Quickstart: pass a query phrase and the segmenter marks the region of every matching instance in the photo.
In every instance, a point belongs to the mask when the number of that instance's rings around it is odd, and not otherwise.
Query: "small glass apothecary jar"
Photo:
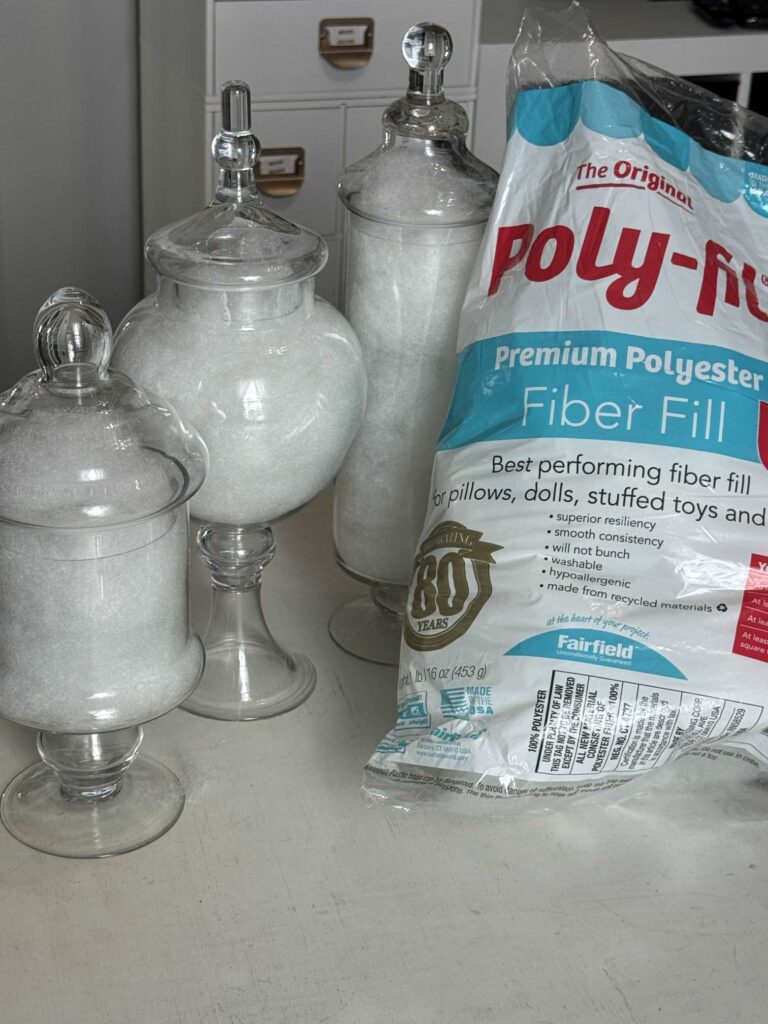
[[[212,596],[210,619],[204,637],[208,660],[201,684],[183,707],[192,712],[217,719],[242,720],[267,718],[292,709],[309,697],[315,682],[315,668],[304,655],[287,653],[273,637],[263,617],[260,594],[262,572],[276,550],[270,525],[306,505],[334,476],[361,421],[365,398],[365,371],[357,338],[342,314],[315,294],[315,278],[327,261],[327,245],[321,237],[284,219],[264,206],[254,174],[260,146],[251,130],[249,89],[243,82],[229,82],[222,90],[222,127],[211,147],[220,172],[214,199],[206,209],[150,236],[145,254],[158,279],[157,291],[129,312],[116,334],[116,364],[141,384],[163,394],[199,431],[211,454],[208,479],[192,503],[192,516],[201,522],[198,537],[199,554],[211,572]]]
[[[0,812],[8,830],[28,846],[63,856],[100,857],[135,849],[167,831],[183,808],[183,790],[174,773],[138,752],[144,723],[173,709],[195,688],[205,663],[202,645],[190,626],[187,580],[188,501],[203,483],[207,458],[204,444],[169,408],[137,389],[127,377],[108,369],[113,338],[105,313],[87,293],[69,288],[56,292],[41,309],[34,327],[39,368],[0,398],[0,716],[40,731],[37,745],[43,761],[24,771],[5,789]]]
[[[362,658],[390,664],[398,663],[403,608],[417,543],[425,515],[434,448],[449,405],[455,377],[457,331],[463,298],[494,199],[498,175],[466,149],[468,118],[462,106],[444,97],[442,72],[452,53],[452,38],[443,27],[425,22],[408,30],[401,50],[410,69],[408,92],[384,111],[382,146],[345,171],[339,183],[339,196],[346,209],[345,238],[344,312],[360,339],[370,383],[365,418],[337,479],[334,515],[335,546],[341,568],[371,586],[371,595],[339,608],[330,622],[330,634],[343,649]]]

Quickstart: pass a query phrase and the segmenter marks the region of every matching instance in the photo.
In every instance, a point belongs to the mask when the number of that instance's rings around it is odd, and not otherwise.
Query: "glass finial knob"
[[[92,380],[94,375],[105,376],[112,352],[112,332],[109,320],[104,310],[90,294],[78,288],[66,287],[58,290],[51,295],[39,310],[34,324],[34,339],[36,359],[43,372],[43,380],[61,379],[76,385],[81,384],[84,376]]]
[[[226,83],[222,88],[221,94],[222,126],[223,131],[233,134],[249,133],[251,129],[250,96],[249,86],[244,81],[234,80]]]
[[[220,168],[228,172],[237,172],[248,171],[254,167],[261,147],[259,141],[251,131],[250,87],[244,82],[235,80],[225,83],[221,92],[222,129],[215,137],[212,144],[212,154]]]
[[[410,74],[409,93],[422,98],[435,100],[442,97],[443,71],[452,55],[453,48],[451,36],[445,28],[434,23],[424,22],[410,28],[403,39],[402,48],[403,55],[411,70]]]

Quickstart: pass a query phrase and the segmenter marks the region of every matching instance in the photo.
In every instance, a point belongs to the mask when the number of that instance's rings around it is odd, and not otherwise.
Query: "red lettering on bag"
[[[525,267],[525,276],[532,281],[545,281],[550,280],[561,273],[570,261],[575,244],[575,236],[570,229],[561,225],[543,230],[536,238],[530,250]],[[544,264],[546,249],[550,242],[554,242],[554,247],[547,264]]]
[[[738,279],[733,268],[729,265],[733,258],[732,254],[723,246],[711,240],[706,242],[704,269],[700,291],[696,309],[698,313],[709,316],[713,315],[718,295],[718,283],[721,272],[725,275],[726,280],[724,301],[733,306],[739,306],[739,290]]]
[[[502,277],[521,262],[525,256],[533,238],[534,230],[533,224],[524,224],[511,227],[503,227],[498,230],[496,248],[494,256],[488,295],[492,295],[497,292]],[[516,241],[520,243],[513,255],[512,248]]]
[[[763,322],[768,322],[768,313],[762,309],[759,304],[756,287],[756,279],[757,273],[754,267],[748,264],[745,264],[742,275],[745,287],[747,306],[751,314],[759,320]]]
[[[498,231],[488,291],[489,296],[497,294],[503,277],[524,262],[523,274],[529,282],[541,283],[553,280],[569,267],[577,250],[575,276],[584,281],[608,280],[604,298],[611,306],[620,310],[636,310],[646,304],[655,292],[670,246],[670,233],[651,231],[644,246],[644,230],[622,225],[612,252],[608,234],[612,212],[608,207],[597,206],[592,211],[580,245],[573,229],[560,223],[537,232],[531,223],[500,227]],[[700,315],[714,316],[719,301],[738,309],[742,304],[741,282],[748,313],[760,322],[768,323],[768,309],[761,306],[758,291],[758,271],[746,261],[741,268],[741,279],[732,253],[716,241],[707,240],[696,310]],[[699,257],[673,250],[669,260],[672,266],[697,273],[700,263]],[[764,287],[768,281],[764,273],[759,281]]]
[[[622,228],[613,257],[609,263],[599,264],[598,259],[603,244],[611,210],[603,207],[596,207],[591,216],[576,267],[577,276],[585,280],[597,280],[615,275],[616,279],[607,287],[606,298],[611,305],[619,309],[636,309],[644,305],[653,293],[659,278],[670,236],[666,233],[652,232],[644,258],[637,266],[634,262],[642,232],[633,228]],[[634,283],[634,290],[629,292]]]

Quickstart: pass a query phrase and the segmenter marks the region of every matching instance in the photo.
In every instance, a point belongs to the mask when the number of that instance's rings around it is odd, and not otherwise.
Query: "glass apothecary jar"
[[[43,305],[34,327],[39,368],[0,398],[0,716],[40,731],[38,748],[43,761],[19,775],[4,792],[0,813],[8,830],[27,845],[62,856],[93,857],[125,852],[151,841],[174,824],[183,806],[183,791],[175,774],[138,753],[142,724],[175,708],[195,687],[203,670],[204,648],[190,627],[187,579],[188,502],[203,482],[207,457],[203,444],[169,407],[147,396],[123,375],[108,369],[113,337],[105,313],[86,292],[62,288]]]
[[[129,313],[116,333],[116,364],[140,383],[166,396],[197,429],[210,450],[208,480],[192,501],[192,515],[202,523],[198,535],[199,552],[212,574],[211,616],[204,637],[208,658],[202,683],[184,706],[187,710],[218,719],[261,719],[292,709],[308,697],[315,683],[315,669],[305,656],[285,652],[271,634],[262,614],[260,592],[262,571],[275,553],[271,524],[304,506],[333,478],[361,421],[365,398],[365,371],[357,338],[342,314],[314,294],[315,278],[327,260],[327,244],[315,233],[290,223],[265,207],[253,176],[260,145],[250,129],[250,94],[244,82],[229,82],[222,90],[222,129],[213,141],[213,153],[220,170],[214,201],[205,210],[153,234],[148,241],[145,254],[158,279],[157,291]]]
[[[339,183],[339,196],[346,209],[345,238],[344,312],[359,337],[370,381],[365,419],[337,478],[334,515],[335,544],[339,563],[349,574],[371,585],[371,595],[340,608],[330,622],[331,635],[342,648],[362,658],[390,664],[398,661],[403,608],[417,542],[425,514],[435,444],[447,412],[454,383],[457,333],[462,301],[495,194],[498,175],[470,153],[465,144],[469,121],[463,108],[443,95],[443,70],[453,52],[450,34],[442,27],[427,23],[410,28],[403,41],[403,54],[410,69],[409,88],[383,115],[383,142],[379,149],[345,171]]]

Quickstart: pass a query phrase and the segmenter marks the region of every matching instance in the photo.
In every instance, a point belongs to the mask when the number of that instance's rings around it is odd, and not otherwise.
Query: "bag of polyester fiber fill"
[[[543,800],[611,789],[646,775],[685,752],[764,761],[768,713],[768,121],[653,67],[612,52],[594,33],[577,3],[558,15],[525,14],[509,70],[508,144],[497,197],[465,300],[459,335],[456,389],[436,453],[428,509],[407,598],[395,724],[369,760],[365,788],[370,796],[408,804],[429,795],[460,794],[464,805],[529,797]]]

